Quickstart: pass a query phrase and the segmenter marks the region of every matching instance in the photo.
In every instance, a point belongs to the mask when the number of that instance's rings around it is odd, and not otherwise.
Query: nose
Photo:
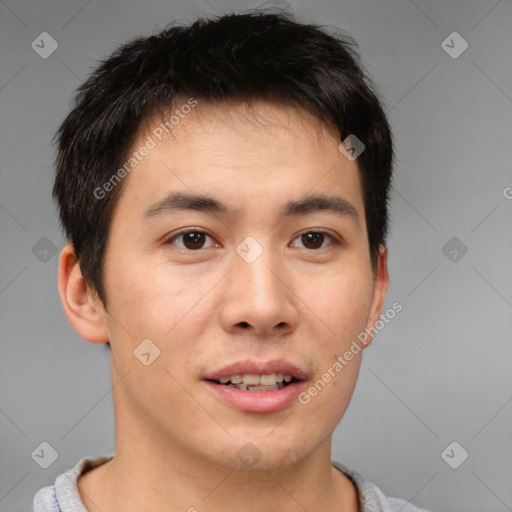
[[[226,277],[224,285],[221,318],[222,325],[227,332],[239,334],[250,334],[265,337],[272,337],[291,333],[296,329],[299,317],[297,306],[298,298],[294,289],[295,283],[290,271],[286,271],[284,262],[280,261],[277,254],[272,254],[271,249],[264,249],[262,254],[254,261],[248,262],[236,253],[233,258],[233,267]]]

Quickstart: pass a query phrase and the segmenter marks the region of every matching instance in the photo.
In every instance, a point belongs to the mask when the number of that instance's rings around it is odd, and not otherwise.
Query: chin
[[[210,439],[210,445],[205,447],[207,451],[203,455],[216,465],[230,470],[245,471],[280,471],[293,466],[310,455],[321,442],[313,443],[310,436],[303,438],[296,438],[288,432],[288,436],[283,428],[282,435],[273,438],[274,434],[269,431],[257,436],[253,432],[243,436],[235,436],[225,448],[213,454],[211,447],[214,441]]]

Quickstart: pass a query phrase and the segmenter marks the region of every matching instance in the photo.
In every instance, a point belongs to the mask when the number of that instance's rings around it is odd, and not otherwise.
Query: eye
[[[170,238],[166,240],[165,244],[169,244],[176,245],[182,249],[194,251],[206,248],[208,248],[204,246],[206,238],[214,239],[204,231],[192,228],[189,229],[181,231],[175,234]],[[183,245],[176,244],[174,242],[182,238]],[[210,247],[214,245],[213,243]]]
[[[209,246],[204,246],[207,238],[213,241],[213,238],[204,231],[194,228],[190,228],[174,234],[173,236],[166,240],[165,244],[175,245],[184,250],[194,251],[218,245],[212,242]],[[303,248],[313,250],[323,249],[331,245],[341,244],[335,237],[324,231],[316,230],[308,230],[297,237],[293,240],[299,240],[304,244]],[[331,244],[325,244],[326,240],[331,240]],[[179,239],[182,243],[176,243]],[[295,246],[292,241],[292,246]]]
[[[340,243],[335,237],[326,232],[318,230],[310,230],[303,233],[294,239],[295,240],[299,239],[304,244],[306,249],[311,249],[313,250],[327,248],[324,245],[326,238],[332,240],[332,244],[328,245],[335,245]]]

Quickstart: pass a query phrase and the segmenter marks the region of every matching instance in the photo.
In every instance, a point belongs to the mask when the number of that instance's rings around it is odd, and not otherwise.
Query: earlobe
[[[365,341],[365,346],[367,346],[372,342],[375,332],[375,325],[380,318],[385,301],[389,285],[389,277],[387,263],[387,258],[388,252],[387,247],[380,245],[374,285],[373,297],[370,314],[367,325],[366,332],[368,335]]]
[[[94,297],[93,293],[83,277],[72,244],[67,244],[61,252],[59,260],[58,283],[59,293],[63,309],[68,320],[80,337],[92,343],[107,343],[109,339],[105,324],[105,312],[100,300]]]

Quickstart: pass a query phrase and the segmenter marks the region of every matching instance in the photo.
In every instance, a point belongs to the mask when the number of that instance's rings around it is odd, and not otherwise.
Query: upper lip
[[[262,375],[266,375],[274,373],[281,373],[286,375],[290,375],[298,380],[305,380],[307,377],[306,372],[295,365],[285,360],[281,359],[266,361],[247,360],[233,362],[210,372],[203,378],[207,380],[218,380],[223,377],[228,377],[234,375],[253,374]]]

